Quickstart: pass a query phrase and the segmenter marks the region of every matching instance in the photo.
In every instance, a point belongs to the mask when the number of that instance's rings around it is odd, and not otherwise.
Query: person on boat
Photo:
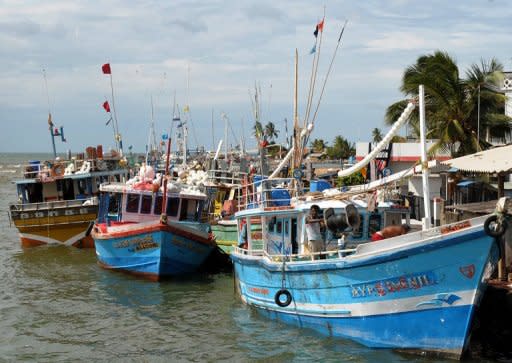
[[[240,229],[238,245],[239,248],[247,249],[248,245],[247,230],[247,223],[245,219],[242,219],[240,225]]]
[[[324,242],[322,234],[322,230],[324,222],[320,215],[320,210],[319,206],[315,204],[311,206],[310,211],[308,216],[306,216],[305,223],[306,230],[308,241],[308,248],[311,253],[315,253],[324,251]]]
[[[381,230],[376,232],[371,236],[371,240],[373,241],[377,241],[405,234],[410,230],[410,226],[406,224],[402,224],[404,225],[391,225],[386,227]]]

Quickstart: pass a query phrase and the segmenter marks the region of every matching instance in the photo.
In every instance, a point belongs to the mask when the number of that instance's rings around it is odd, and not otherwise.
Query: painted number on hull
[[[133,252],[155,248],[158,248],[158,243],[154,242],[152,236],[147,236],[140,238],[134,238],[130,240],[125,240],[118,242],[113,245],[114,248],[129,248]]]

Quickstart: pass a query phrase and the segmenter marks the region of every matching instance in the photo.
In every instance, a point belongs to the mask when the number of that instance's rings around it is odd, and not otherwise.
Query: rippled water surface
[[[70,247],[43,247],[21,250],[15,227],[10,226],[7,214],[8,204],[16,199],[15,186],[10,182],[20,175],[21,165],[30,159],[44,159],[43,155],[30,155],[0,154],[0,232],[1,236],[0,269],[0,361],[31,361],[46,362],[69,361],[139,361],[150,362],[189,361],[206,362],[210,361],[329,362],[441,362],[439,360],[400,354],[385,350],[371,350],[346,340],[326,338],[308,330],[300,329],[266,319],[240,302],[234,293],[232,274],[198,275],[156,283],[149,282],[127,275],[101,269],[97,264],[94,251],[77,249]]]

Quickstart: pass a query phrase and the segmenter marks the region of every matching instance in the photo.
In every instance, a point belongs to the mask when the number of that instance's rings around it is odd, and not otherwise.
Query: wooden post
[[[504,183],[505,177],[503,173],[498,173],[498,199],[504,196]]]

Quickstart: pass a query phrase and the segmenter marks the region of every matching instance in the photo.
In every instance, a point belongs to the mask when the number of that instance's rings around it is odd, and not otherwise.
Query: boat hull
[[[101,266],[110,269],[123,271],[142,276],[152,280],[157,280],[162,277],[186,274],[197,270],[215,248],[215,242],[201,231],[195,232],[191,227],[171,226],[159,222],[127,225],[126,228],[116,227],[114,232],[102,233],[96,225],[92,234],[94,239],[97,257]]]
[[[59,245],[72,246],[82,248],[94,248],[94,241],[87,231],[96,218],[98,208],[95,204],[91,206],[69,207],[65,208],[12,211],[10,211],[11,219],[18,231],[22,247],[33,247],[43,245]]]
[[[234,247],[238,245],[238,229],[237,225],[236,220],[231,221],[223,221],[216,224],[211,225],[211,229],[216,239],[217,245],[225,252],[229,254],[232,253]],[[262,236],[261,223],[255,223],[251,225],[251,237],[254,244],[261,243]]]
[[[498,257],[498,249],[493,239],[484,234],[483,227],[451,236],[417,244],[413,247],[395,248],[382,253],[350,258],[338,258],[314,261],[285,263],[284,275],[282,262],[274,262],[266,258],[235,253],[231,255],[234,262],[235,280],[242,300],[271,318],[316,330],[325,335],[349,338],[369,347],[386,348],[436,353],[445,356],[460,358],[467,344],[473,315],[486,286],[486,282]],[[288,306],[281,307],[276,304],[275,295],[283,288],[291,294],[292,300]]]

